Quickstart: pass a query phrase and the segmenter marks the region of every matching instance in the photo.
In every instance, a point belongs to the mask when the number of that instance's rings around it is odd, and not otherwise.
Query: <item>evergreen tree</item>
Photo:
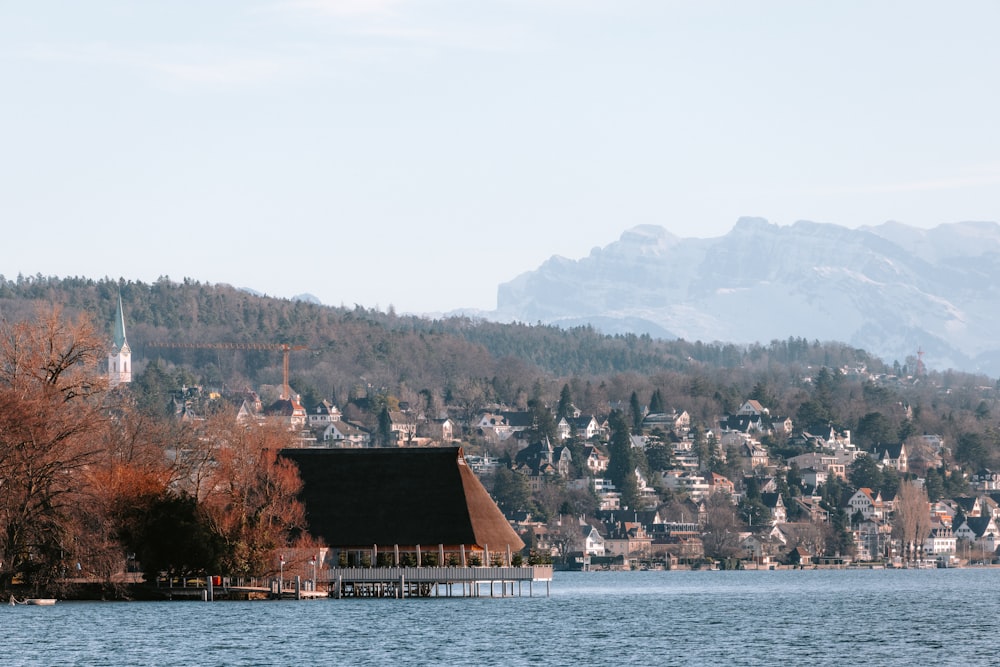
[[[748,496],[741,499],[738,505],[739,516],[743,522],[752,528],[766,525],[769,519],[770,513],[766,506],[762,502],[758,493],[756,499]]]
[[[570,412],[573,406],[571,391],[568,383],[563,385],[563,387],[561,391],[556,413],[556,422],[562,419],[570,417]]]
[[[666,409],[661,390],[657,387],[652,394],[649,403],[649,413],[654,414],[664,413]]]
[[[173,415],[173,409],[170,391],[175,388],[173,380],[163,369],[160,360],[158,359],[149,363],[142,372],[133,380],[132,389],[138,408],[149,415],[158,416]]]
[[[942,498],[944,494],[944,483],[940,472],[935,468],[928,468],[925,478],[925,487],[928,497],[929,502],[936,502]]]
[[[637,508],[639,490],[635,474],[637,463],[632,450],[629,426],[623,414],[619,410],[614,410],[609,417],[610,438],[609,445],[609,458],[608,473],[609,477],[621,495],[621,503],[623,508]]]
[[[861,456],[848,466],[847,475],[849,480],[855,489],[865,488],[869,488],[875,491],[880,491],[883,486],[883,476],[882,471],[875,460],[868,456]]]
[[[493,475],[492,495],[498,506],[507,516],[511,516],[513,512],[530,510],[530,501],[531,495],[527,480],[524,476],[505,466],[500,466]]]
[[[377,434],[378,444],[383,447],[387,447],[396,444],[393,437],[391,416],[390,415],[388,405],[383,404],[382,408],[378,415]]]
[[[648,465],[651,471],[660,471],[669,470],[674,467],[674,456],[673,447],[659,439],[655,439],[647,446],[646,455]]]
[[[629,402],[632,427],[636,432],[640,429],[644,415],[640,405],[637,393],[634,390],[631,394]]]
[[[546,438],[553,443],[556,441],[556,423],[550,410],[540,399],[530,399],[528,402],[528,409],[532,416],[532,435],[539,440],[545,440]]]

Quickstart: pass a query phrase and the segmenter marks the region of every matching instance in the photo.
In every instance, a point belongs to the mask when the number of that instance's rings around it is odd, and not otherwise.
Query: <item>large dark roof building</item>
[[[331,449],[286,449],[281,455],[297,464],[303,484],[302,497],[311,534],[335,549],[370,549],[376,545],[380,547],[434,547],[500,550],[520,551],[524,545],[464,459],[461,447],[443,448]]]

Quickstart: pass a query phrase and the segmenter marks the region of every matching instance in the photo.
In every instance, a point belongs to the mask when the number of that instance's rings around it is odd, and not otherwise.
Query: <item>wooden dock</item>
[[[546,598],[550,593],[553,569],[550,564],[518,567],[350,567],[325,570],[319,580],[328,583],[329,596],[333,598],[388,598],[433,597],[513,597],[525,595],[533,596],[535,583],[544,584]]]

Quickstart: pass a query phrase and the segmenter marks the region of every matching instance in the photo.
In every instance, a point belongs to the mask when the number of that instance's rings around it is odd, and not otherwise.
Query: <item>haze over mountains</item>
[[[624,232],[619,240],[577,261],[555,256],[536,269],[499,286],[496,319],[575,326],[588,323],[607,333],[634,332],[667,338],[748,343],[795,337],[848,343],[890,361],[903,361],[922,350],[928,368],[952,368],[1000,376],[1000,225],[990,222],[959,222],[925,230],[893,222],[859,229],[803,221],[780,227],[759,218],[741,218],[727,235],[710,239],[678,238],[660,226],[642,225]]]

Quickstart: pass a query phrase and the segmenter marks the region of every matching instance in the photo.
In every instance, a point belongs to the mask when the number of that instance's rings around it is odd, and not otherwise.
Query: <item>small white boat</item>
[[[19,604],[41,606],[51,606],[56,604],[56,599],[52,598],[26,598],[23,600],[18,600],[12,595],[9,600],[9,605],[14,606]]]

